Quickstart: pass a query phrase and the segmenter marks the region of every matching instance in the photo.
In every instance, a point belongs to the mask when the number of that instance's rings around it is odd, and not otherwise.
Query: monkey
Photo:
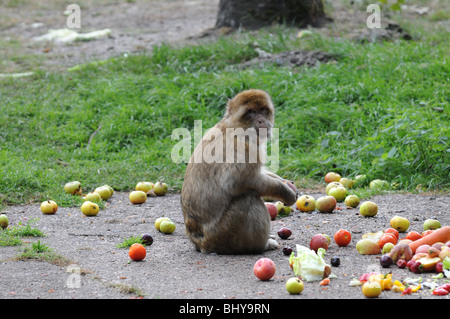
[[[274,124],[274,107],[269,94],[262,90],[250,89],[241,92],[228,101],[225,113],[222,119],[206,133],[195,149],[187,165],[181,192],[181,204],[186,233],[195,246],[196,250],[205,253],[230,254],[254,254],[279,248],[276,240],[270,237],[270,216],[262,197],[269,197],[283,202],[287,205],[293,205],[297,198],[296,188],[286,180],[271,172],[263,165],[266,154],[265,143],[270,134]],[[204,157],[206,149],[211,153],[214,160]]]

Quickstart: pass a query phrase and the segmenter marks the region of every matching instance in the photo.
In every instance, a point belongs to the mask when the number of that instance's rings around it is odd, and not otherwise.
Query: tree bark
[[[257,29],[261,27],[271,25],[275,23],[301,27],[305,27],[309,25],[316,27],[324,24],[327,19],[324,12],[324,8],[322,0],[220,0],[219,6],[219,10],[216,22],[216,27],[226,27],[237,28],[242,27],[248,29]]]

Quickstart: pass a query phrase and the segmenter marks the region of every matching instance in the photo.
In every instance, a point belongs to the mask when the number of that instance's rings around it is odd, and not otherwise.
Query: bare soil
[[[379,269],[379,255],[365,256],[356,252],[355,245],[364,233],[382,230],[388,227],[390,218],[396,214],[410,219],[410,230],[421,231],[425,218],[438,218],[443,225],[450,225],[449,194],[388,194],[371,198],[379,207],[379,213],[371,219],[360,216],[357,209],[346,209],[342,203],[332,214],[311,214],[296,212],[272,222],[272,234],[276,236],[276,231],[283,226],[291,228],[293,235],[287,240],[278,239],[281,248],[259,255],[230,255],[203,254],[195,251],[185,234],[178,194],[150,198],[143,205],[131,205],[127,193],[115,193],[97,217],[85,217],[78,208],[59,208],[55,215],[42,215],[39,204],[7,207],[11,227],[37,218],[35,226],[44,231],[46,236],[38,239],[51,248],[58,257],[54,262],[16,259],[25,246],[0,247],[0,298],[5,299],[125,299],[129,298],[186,299],[346,299],[364,299],[360,287],[349,287],[349,281],[368,271],[381,270],[384,274],[391,270],[395,279],[420,276],[392,265],[390,269]],[[219,0],[173,1],[85,1],[82,7],[82,33],[107,28],[113,29],[111,36],[99,40],[62,45],[51,43],[34,43],[32,39],[45,33],[50,29],[65,28],[66,17],[62,14],[67,4],[63,1],[50,1],[19,1],[17,5],[6,5],[13,2],[0,2],[0,39],[16,43],[19,48],[16,52],[12,46],[0,48],[0,53],[11,54],[11,50],[22,55],[42,53],[41,67],[50,70],[60,70],[87,61],[146,50],[161,42],[182,43],[194,40],[214,26]],[[350,230],[353,237],[349,247],[339,247],[332,241],[326,256],[328,263],[332,256],[338,256],[342,263],[332,271],[336,276],[327,287],[319,286],[318,282],[306,283],[302,295],[289,295],[285,289],[285,281],[294,275],[288,264],[288,257],[282,253],[283,246],[308,245],[311,237],[320,232],[332,236],[340,227]],[[154,243],[147,247],[147,257],[141,262],[130,261],[127,249],[115,246],[127,238],[145,233],[153,235]],[[259,281],[252,273],[253,264],[261,257],[271,258],[277,266],[276,276],[268,282]],[[353,13],[337,12],[334,16],[337,28],[360,26],[366,17]],[[165,236],[154,229],[154,220],[161,216],[168,216],[177,224],[176,232]],[[450,299],[433,296],[427,288],[406,297],[390,291],[382,292],[380,299],[404,298],[409,299]],[[4,60],[0,67],[7,72],[26,71],[30,61],[19,59]],[[317,198],[322,192],[302,190]],[[432,274],[419,275],[426,281],[431,279]],[[36,242],[36,238],[23,238],[29,243]],[[292,63],[292,53],[285,56]]]

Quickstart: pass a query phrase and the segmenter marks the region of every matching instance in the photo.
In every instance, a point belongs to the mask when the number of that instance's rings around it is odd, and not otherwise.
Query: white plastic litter
[[[112,31],[109,29],[97,30],[92,32],[86,33],[79,33],[73,30],[65,28],[66,29],[50,29],[47,34],[34,38],[35,41],[51,41],[63,43],[68,43],[76,41],[88,41],[108,36]]]

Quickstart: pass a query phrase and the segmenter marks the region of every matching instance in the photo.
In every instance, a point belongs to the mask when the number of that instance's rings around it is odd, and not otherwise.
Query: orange
[[[334,235],[334,239],[337,245],[341,247],[345,247],[346,246],[350,243],[351,239],[351,233],[348,231],[343,229],[339,229]]]
[[[129,251],[129,256],[132,260],[136,261],[140,261],[144,259],[146,255],[146,250],[144,246],[142,244],[138,243],[135,243],[131,245]]]
[[[384,245],[389,242],[395,245],[397,244],[397,239],[395,235],[396,234],[388,233],[384,233],[381,237],[378,243],[381,249]]]

